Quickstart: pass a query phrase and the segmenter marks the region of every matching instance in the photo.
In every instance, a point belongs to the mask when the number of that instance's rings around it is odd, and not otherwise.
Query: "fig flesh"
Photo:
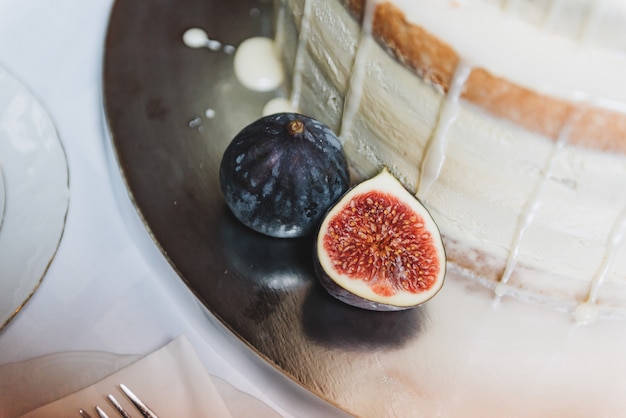
[[[380,174],[355,186],[344,195],[339,200],[328,212],[321,223],[316,241],[316,272],[321,283],[331,295],[348,304],[370,310],[389,311],[407,309],[420,305],[434,296],[443,285],[446,267],[445,251],[438,228],[428,211],[393,175],[384,169]]]
[[[325,212],[349,188],[349,169],[340,141],[329,128],[317,120],[295,113],[281,113],[264,117],[243,128],[233,139],[223,154],[220,166],[220,185],[227,205],[238,220],[250,228],[263,234],[280,238],[299,237],[311,234],[315,231]]]

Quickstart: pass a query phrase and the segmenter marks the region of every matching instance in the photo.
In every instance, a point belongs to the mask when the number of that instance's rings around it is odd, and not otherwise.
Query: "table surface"
[[[284,416],[328,416],[330,407],[290,381],[264,362],[218,323],[208,318],[205,311],[160,254],[145,230],[141,228],[128,206],[128,196],[121,192],[108,149],[110,145],[102,110],[102,71],[103,47],[112,0],[61,0],[53,2],[42,0],[0,0],[0,63],[24,83],[49,112],[56,126],[67,156],[70,176],[70,200],[65,231],[57,253],[39,289],[18,315],[0,333],[0,365],[58,352],[93,350],[124,354],[146,354],[162,346],[180,334],[187,334],[208,371],[266,402]]]

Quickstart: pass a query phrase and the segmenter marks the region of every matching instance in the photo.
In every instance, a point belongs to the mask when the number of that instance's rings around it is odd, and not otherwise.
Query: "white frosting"
[[[255,37],[247,39],[240,44],[235,52],[234,61],[234,67],[235,75],[242,85],[252,90],[259,91],[270,91],[279,87],[284,79],[284,73],[275,44],[273,39],[264,37]]]
[[[488,69],[492,73],[521,85],[554,97],[576,100],[583,96],[614,109],[623,110],[626,102],[626,83],[615,82],[622,79],[626,73],[626,48],[612,49],[587,47],[577,39],[556,34],[542,26],[534,25],[496,3],[477,0],[454,1],[450,0],[394,0],[395,4],[404,11],[408,20],[418,24],[460,52],[463,58],[472,65]],[[626,11],[624,4],[616,4],[621,12]],[[626,18],[621,24],[626,27]],[[590,22],[589,26],[595,26],[595,22]]]
[[[369,44],[373,42],[372,35],[372,26],[375,8],[377,1],[372,0],[366,2],[362,28],[360,33],[359,42],[353,62],[351,70],[351,75],[349,79],[348,89],[344,104],[341,123],[340,137],[343,138],[351,132],[354,117],[360,108],[363,91],[363,86],[365,75],[365,66],[367,62],[369,48]],[[313,2],[313,0],[306,0],[308,4]]]
[[[536,214],[539,210],[544,192],[544,187],[551,177],[558,157],[569,140],[570,132],[570,128],[575,118],[572,118],[562,131],[549,156],[544,167],[543,174],[539,179],[534,189],[530,194],[518,218],[517,224],[510,247],[504,271],[500,280],[500,285],[507,283],[516,267],[522,241],[526,232],[531,226],[534,220]],[[502,291],[497,290],[496,293],[502,294]]]
[[[206,47],[209,40],[207,33],[203,29],[199,28],[190,28],[184,32],[183,37],[183,41],[185,45],[191,48],[199,48]]]
[[[577,324],[584,325],[590,324],[596,320],[598,316],[598,308],[594,304],[588,303],[583,303],[576,307],[574,313],[574,317]]]
[[[205,31],[200,28],[189,28],[184,33],[182,38],[185,45],[191,48],[197,49],[200,48],[207,48],[213,51],[222,51],[227,54],[232,54],[235,52],[235,48],[231,45],[226,44],[214,39],[210,39]]]
[[[622,229],[620,217],[626,206],[626,195],[615,191],[626,190],[626,156],[567,145],[568,123],[564,128],[557,143],[493,116],[459,98],[470,67],[478,66],[527,87],[555,96],[574,99],[581,104],[600,105],[622,111],[626,106],[626,84],[617,82],[626,72],[626,56],[608,45],[598,49],[593,43],[560,33],[561,16],[557,11],[569,7],[563,2],[537,2],[548,5],[541,24],[530,18],[532,5],[522,0],[511,2],[470,1],[395,0],[411,20],[422,25],[459,51],[462,61],[446,97],[394,60],[382,48],[362,37],[363,33],[339,1],[310,1],[311,24],[303,59],[301,101],[303,111],[340,131],[349,162],[368,177],[385,165],[411,190],[420,190],[418,196],[430,210],[446,240],[448,253],[472,259],[476,266],[504,272],[504,277],[474,276],[494,289],[502,277],[503,281],[496,291],[501,295],[512,294],[574,312],[577,305],[584,303],[577,313],[582,323],[599,314],[626,313],[626,248],[621,243]],[[581,27],[588,32],[604,14],[596,10]],[[284,37],[296,37],[299,19],[293,24],[286,19]],[[299,17],[306,0],[285,0]],[[286,63],[293,62],[294,51],[287,42],[283,46]],[[518,6],[526,11],[521,19],[514,11]],[[425,153],[429,146],[434,154]]]
[[[306,52],[306,46],[308,39],[310,23],[310,18],[312,1],[306,1],[304,7],[303,13],[300,24],[300,29],[293,71],[291,100],[291,107],[296,109],[299,108],[299,103],[302,92],[302,73],[304,66],[304,59]]]
[[[626,27],[624,23],[626,16],[626,3],[622,0],[505,0],[485,0],[505,10],[508,15],[524,20],[529,24],[558,35],[568,37],[591,46],[618,51],[626,50]]]
[[[589,304],[596,304],[600,287],[603,284],[607,277],[611,268],[615,262],[620,250],[623,250],[623,244],[626,237],[626,207],[616,220],[612,229],[608,237],[606,250],[603,258],[591,282],[590,289],[586,303]]]
[[[427,145],[424,156],[421,162],[419,181],[417,191],[417,195],[421,198],[427,195],[433,183],[438,179],[445,161],[448,133],[449,128],[453,125],[457,117],[461,93],[471,71],[471,67],[462,61],[456,70],[448,93],[445,99],[433,134]]]
[[[294,113],[298,111],[297,109],[293,108],[291,101],[285,98],[281,97],[277,97],[268,101],[265,105],[262,112],[262,116],[267,116],[273,114],[286,112],[290,113]]]

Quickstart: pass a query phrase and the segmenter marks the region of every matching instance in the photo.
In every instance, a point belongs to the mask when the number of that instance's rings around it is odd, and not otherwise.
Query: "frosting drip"
[[[471,67],[466,63],[461,60],[453,77],[450,88],[442,105],[436,126],[432,136],[427,145],[425,153],[420,166],[420,174],[417,192],[417,197],[422,198],[427,195],[432,185],[438,179],[443,165],[445,161],[448,131],[450,127],[455,121],[457,117],[461,94],[471,71]]]

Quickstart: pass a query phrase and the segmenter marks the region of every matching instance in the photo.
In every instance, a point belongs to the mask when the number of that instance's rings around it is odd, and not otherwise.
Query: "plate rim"
[[[55,184],[58,188],[56,198],[61,198],[62,202],[58,207],[60,218],[56,218],[58,230],[50,238],[50,247],[45,255],[46,263],[29,277],[33,283],[28,294],[24,295],[18,303],[11,304],[11,312],[4,317],[0,317],[0,335],[26,306],[41,286],[58,252],[64,235],[69,212],[70,196],[70,171],[66,151],[53,118],[44,105],[19,77],[0,64],[0,84],[5,83],[13,89],[12,93],[14,97],[18,94],[28,100],[28,104],[38,113],[39,120],[44,122],[48,130],[44,133],[38,131],[37,144],[37,150],[30,159],[31,164],[43,154],[58,171],[57,175],[63,177],[62,183]],[[5,172],[7,164],[2,162],[2,179],[5,193],[3,217],[0,221],[0,247],[2,243],[2,232],[6,230],[7,222],[13,222],[9,212],[14,204],[9,192],[15,187],[10,176]],[[12,145],[0,144],[1,149],[10,151],[1,158],[12,158],[7,154],[14,153],[13,160],[17,154],[23,155]],[[48,179],[48,175],[40,175],[36,178],[38,187],[43,187],[44,178]],[[15,282],[18,287],[22,282]],[[24,194],[32,199],[32,195]],[[36,200],[34,206],[38,206]]]

